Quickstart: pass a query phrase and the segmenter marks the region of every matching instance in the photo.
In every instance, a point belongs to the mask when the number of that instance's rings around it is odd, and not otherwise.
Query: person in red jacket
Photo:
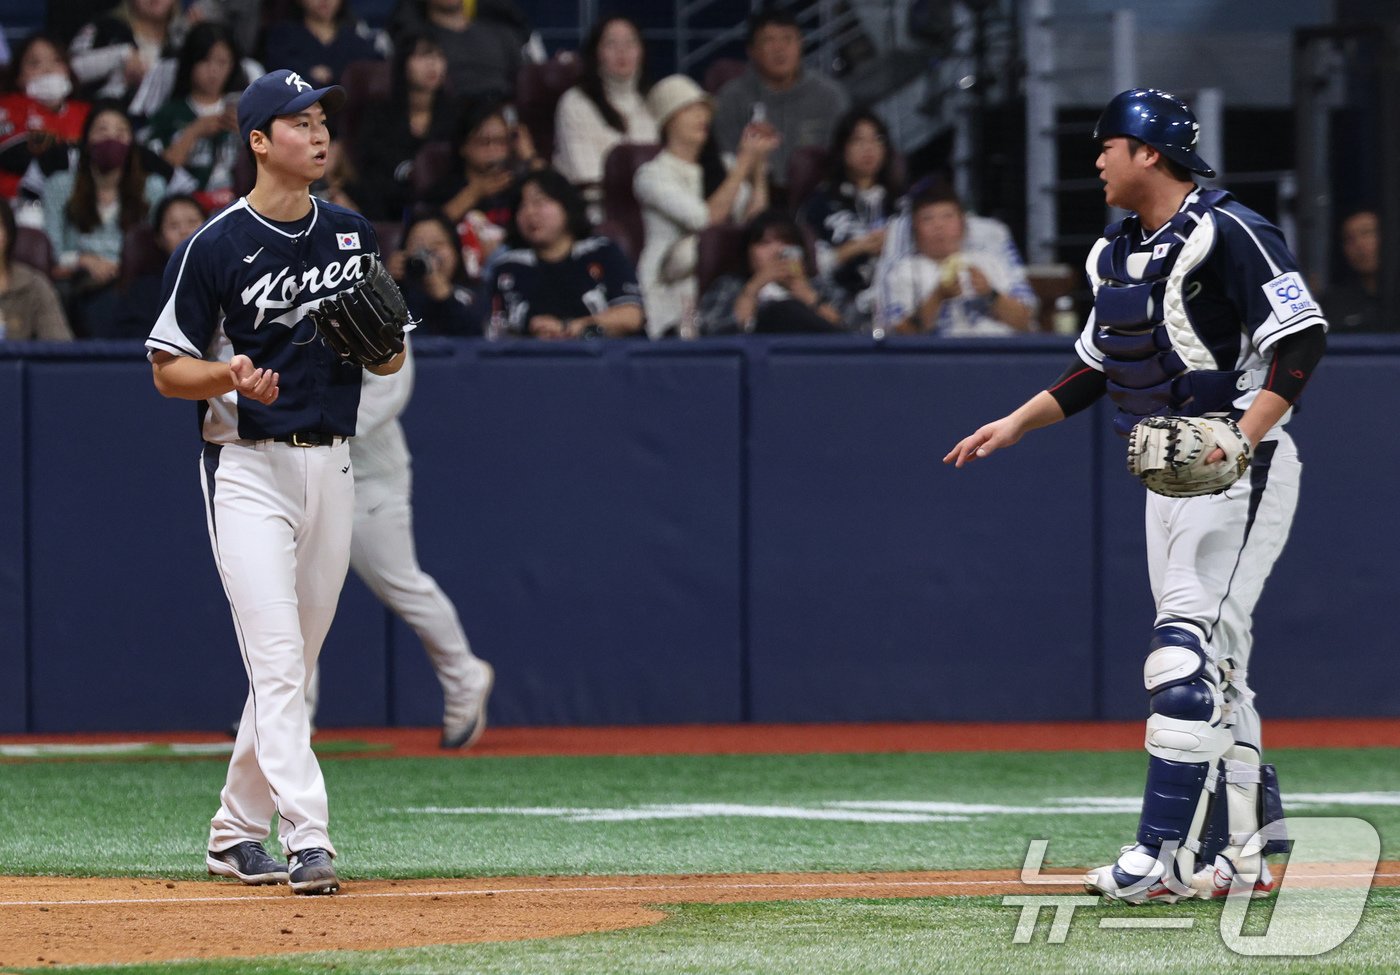
[[[0,96],[0,196],[12,200],[17,196],[24,172],[35,157],[56,150],[61,151],[78,141],[90,107],[87,102],[69,97],[73,89],[72,74],[62,45],[47,35],[35,34],[28,37],[15,52],[13,90]]]

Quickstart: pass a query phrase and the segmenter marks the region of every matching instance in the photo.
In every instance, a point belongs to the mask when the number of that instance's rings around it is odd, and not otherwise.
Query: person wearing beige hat
[[[687,335],[687,320],[694,317],[697,299],[695,275],[698,233],[709,226],[752,217],[768,207],[768,160],[780,141],[772,127],[756,122],[745,128],[733,160],[723,160],[710,133],[714,112],[712,99],[691,78],[674,74],[653,85],[646,102],[662,134],[663,152],[639,168],[634,178],[634,192],[642,208],[645,241],[637,267],[646,310],[648,333],[654,338],[677,330]]]

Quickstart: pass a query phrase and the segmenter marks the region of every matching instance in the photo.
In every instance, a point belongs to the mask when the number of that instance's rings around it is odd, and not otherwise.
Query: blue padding
[[[0,465],[0,544],[0,733],[25,731],[27,708],[27,652],[29,636],[26,608],[28,578],[25,568],[26,505],[24,451],[23,363],[16,361],[0,361],[0,456],[8,460]]]
[[[1091,424],[1068,423],[1036,433],[1013,449],[959,471],[940,463],[947,448],[1023,394],[1050,380],[1066,357],[995,353],[841,356],[794,350],[754,364],[750,424],[750,626],[754,720],[773,721],[1024,718],[1088,716],[1095,642],[1085,600],[1092,576],[1093,496],[1089,489]],[[1010,593],[1015,593],[1015,612],[1005,611]]]
[[[1188,838],[1188,832],[1210,768],[1210,763],[1183,763],[1150,756],[1142,809],[1136,841],[1146,846],[1158,848],[1168,841],[1185,842]]]
[[[1213,717],[1215,709],[1214,686],[1203,678],[1197,677],[1186,683],[1171,684],[1150,696],[1150,711],[1155,714],[1187,721],[1208,721]]]
[[[509,349],[465,345],[455,358],[419,361],[418,389],[403,422],[415,461],[415,511],[420,561],[456,603],[475,651],[496,665],[499,681],[490,707],[493,724],[727,722],[741,719],[741,405],[742,355],[723,346],[670,348],[639,343],[590,343],[588,347],[521,344]],[[396,623],[392,658],[396,722],[435,725],[441,718],[441,693],[414,635]]]
[[[1095,321],[1100,327],[1123,328],[1153,324],[1162,321],[1165,281],[1159,280],[1124,286],[1101,286],[1096,294],[1094,304]]]

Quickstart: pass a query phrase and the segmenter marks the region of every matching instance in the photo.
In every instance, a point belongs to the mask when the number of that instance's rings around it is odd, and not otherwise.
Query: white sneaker
[[[494,685],[494,670],[489,663],[479,659],[475,661],[478,667],[476,678],[461,692],[450,696],[445,705],[444,718],[440,747],[447,750],[471,747],[480,738],[487,725],[487,703]]]
[[[1085,875],[1084,884],[1086,891],[1129,905],[1139,905],[1148,903],[1172,904],[1191,896],[1191,888],[1176,878],[1168,875],[1168,867],[1153,849],[1140,845],[1130,845],[1122,848],[1116,863],[1094,868]]]
[[[1193,875],[1191,883],[1195,897],[1206,900],[1226,897],[1233,891],[1249,890],[1251,899],[1261,899],[1269,897],[1274,890],[1275,882],[1266,862],[1260,854],[1242,858],[1238,867],[1236,863],[1222,854],[1217,856],[1213,865],[1205,866]]]

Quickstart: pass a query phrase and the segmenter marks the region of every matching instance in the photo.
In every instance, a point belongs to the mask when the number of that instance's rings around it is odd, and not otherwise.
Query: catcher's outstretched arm
[[[943,463],[953,463],[958,469],[975,459],[986,457],[998,449],[1016,444],[1025,433],[1047,426],[1064,419],[1065,414],[1053,396],[1048,391],[1041,391],[1008,416],[988,423],[960,441],[943,459]]]

